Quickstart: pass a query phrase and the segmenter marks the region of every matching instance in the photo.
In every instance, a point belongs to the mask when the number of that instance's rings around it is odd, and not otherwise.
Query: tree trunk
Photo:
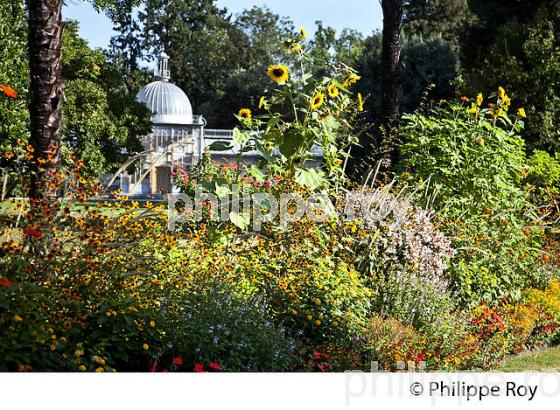
[[[56,168],[58,164],[58,152],[60,144],[61,107],[63,96],[61,76],[61,63],[62,21],[61,14],[62,0],[26,0],[28,8],[28,43],[30,78],[30,102],[29,107],[31,128],[30,143],[34,149],[33,172],[31,176],[31,182],[30,197],[38,199],[44,198],[51,193],[47,187],[46,176],[48,171]]]
[[[403,0],[382,0],[383,19],[382,42],[381,71],[380,75],[381,97],[380,119],[381,131],[381,157],[382,161],[380,169],[385,174],[393,169],[397,160],[399,121],[399,77],[401,29],[403,10]]]

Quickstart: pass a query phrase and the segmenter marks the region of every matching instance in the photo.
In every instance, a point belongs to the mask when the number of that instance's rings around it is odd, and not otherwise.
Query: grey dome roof
[[[137,100],[145,104],[153,112],[152,123],[157,124],[193,124],[193,113],[191,104],[186,94],[177,86],[164,79],[150,83],[142,88],[136,96]]]

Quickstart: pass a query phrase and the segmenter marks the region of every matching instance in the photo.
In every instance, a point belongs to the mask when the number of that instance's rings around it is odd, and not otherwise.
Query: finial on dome
[[[171,77],[168,63],[169,61],[169,56],[164,52],[163,51],[159,57],[159,72],[156,76],[158,80],[169,81]]]

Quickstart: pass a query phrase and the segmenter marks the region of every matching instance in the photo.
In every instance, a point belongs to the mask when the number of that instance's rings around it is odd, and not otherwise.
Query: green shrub
[[[241,296],[236,291],[218,283],[207,282],[199,292],[193,292],[172,290],[168,297],[170,309],[163,308],[161,316],[161,328],[165,330],[164,341],[164,350],[157,362],[160,367],[171,362],[170,358],[179,356],[183,358],[186,371],[191,369],[197,363],[207,366],[211,362],[219,363],[221,371],[288,371],[294,367],[299,342],[289,336],[283,326],[272,320],[266,300],[258,297]]]
[[[430,180],[430,186],[435,195],[433,205],[438,209],[444,209],[445,216],[453,217],[479,215],[484,208],[500,209],[518,209],[528,206],[519,183],[522,169],[525,162],[524,141],[516,132],[523,125],[520,119],[511,120],[503,110],[498,118],[493,118],[492,111],[485,109],[475,116],[467,111],[467,107],[452,103],[444,103],[405,116],[401,136],[404,142],[400,150],[401,160],[399,165],[402,178],[408,177],[415,182]]]
[[[432,202],[444,231],[448,234],[458,252],[446,273],[452,291],[456,292],[460,304],[472,306],[485,302],[493,305],[507,294],[518,301],[525,287],[540,286],[546,282],[546,273],[540,264],[541,230],[532,227],[537,217],[536,209],[525,197],[521,181],[525,163],[524,142],[517,133],[523,126],[523,110],[516,116],[507,115],[511,102],[501,87],[491,108],[480,108],[483,102],[482,94],[470,106],[453,103],[446,103],[406,116],[402,134],[405,141],[401,151],[401,180],[416,185],[429,180],[434,193]]]

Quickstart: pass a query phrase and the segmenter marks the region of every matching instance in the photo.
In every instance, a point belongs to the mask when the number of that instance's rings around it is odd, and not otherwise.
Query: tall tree
[[[468,39],[463,45],[463,88],[468,94],[473,95],[478,92],[491,92],[501,86],[505,88],[515,107],[523,107],[527,114],[525,128],[522,134],[530,149],[543,149],[553,152],[560,152],[560,131],[557,126],[560,121],[560,34],[560,0],[541,0],[529,2],[489,0],[485,2],[473,1],[472,6],[479,16],[479,23],[472,30]],[[504,11],[500,15],[490,7],[493,3],[496,11]],[[477,36],[481,44],[476,41]]]
[[[417,36],[426,40],[430,38],[440,38],[448,42],[452,50],[456,52],[459,48],[460,40],[464,33],[474,22],[474,15],[469,8],[467,0],[405,0],[403,12],[403,31],[409,36]]]
[[[45,184],[45,171],[56,166],[56,161],[46,161],[44,165],[40,165],[37,159],[42,158],[48,158],[51,148],[55,149],[55,158],[57,155],[60,142],[60,128],[62,116],[61,106],[63,99],[63,90],[61,78],[62,65],[61,60],[62,32],[63,32],[61,8],[63,0],[26,0],[28,11],[28,40],[30,83],[29,93],[30,97],[29,107],[31,124],[31,133],[30,142],[34,149],[35,157],[34,175],[32,175],[30,196],[34,198],[40,198],[48,195]]]
[[[401,45],[401,31],[403,11],[403,0],[382,0],[381,4],[383,12],[382,47],[380,74],[381,97],[380,116],[382,152],[381,156],[382,162],[381,169],[386,175],[396,163],[397,157],[399,121],[399,72]]]

